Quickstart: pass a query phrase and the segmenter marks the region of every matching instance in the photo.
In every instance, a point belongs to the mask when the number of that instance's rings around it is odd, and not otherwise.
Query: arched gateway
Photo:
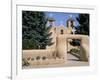
[[[88,60],[89,56],[89,37],[85,35],[73,35],[69,34],[71,35],[61,35],[57,36],[57,44],[56,42],[57,46],[56,45],[57,49],[57,53],[58,55],[66,60],[67,60],[67,54],[68,44],[67,46],[68,42],[67,40],[70,39],[77,39],[81,41],[80,50],[81,48],[80,53],[80,60],[84,61],[88,61],[89,59]]]

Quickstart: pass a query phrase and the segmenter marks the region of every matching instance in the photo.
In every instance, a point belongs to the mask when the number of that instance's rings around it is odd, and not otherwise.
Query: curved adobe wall
[[[68,49],[67,43],[67,39],[80,39],[81,41],[81,50],[80,57],[82,61],[87,61],[89,57],[89,37],[85,35],[78,35],[74,34],[76,35],[68,34],[70,35],[61,35],[57,36],[57,54],[61,57],[65,58],[66,60],[67,56],[67,47]]]
[[[57,37],[57,43],[56,41],[57,45],[56,47],[57,49],[57,53],[58,57],[62,58],[66,60],[67,60],[67,50],[66,37],[65,35],[60,35],[58,36]]]

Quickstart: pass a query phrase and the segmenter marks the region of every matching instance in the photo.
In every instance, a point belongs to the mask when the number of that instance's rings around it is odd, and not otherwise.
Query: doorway
[[[81,48],[81,39],[75,39],[71,38],[73,39],[69,38],[67,40],[67,56],[68,54],[67,59],[75,61],[80,61],[80,57],[81,59],[80,54],[82,53]]]

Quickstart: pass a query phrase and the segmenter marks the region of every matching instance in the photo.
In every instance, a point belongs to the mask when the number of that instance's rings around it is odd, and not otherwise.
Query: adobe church
[[[56,64],[66,64],[67,60],[67,56],[68,52],[67,54],[68,48],[68,43],[69,45],[68,39],[70,40],[74,39],[78,39],[81,40],[81,46],[80,59],[83,61],[88,61],[89,59],[89,37],[85,35],[78,35],[74,34],[75,32],[74,25],[75,27],[75,20],[73,20],[70,16],[69,18],[66,22],[66,26],[60,25],[61,26],[56,26],[55,24],[55,20],[53,18],[49,18],[48,21],[48,23],[46,23],[52,27],[50,31],[51,32],[52,32],[51,38],[53,38],[52,41],[54,44],[50,46],[47,46],[46,49],[40,50],[23,50],[23,51],[22,55],[23,53],[22,60],[23,58],[22,63],[22,65],[26,64],[24,63],[26,62],[30,65],[27,65],[33,67],[39,65],[37,66],[42,65],[47,65],[51,64],[49,65]],[[24,66],[22,66],[24,67],[26,66]]]
[[[62,25],[62,24],[58,26],[55,25],[55,19],[51,18],[49,18],[47,24],[52,27],[50,31],[51,32],[52,32],[51,38],[53,38],[52,42],[53,42],[55,43],[51,46],[47,47],[48,48],[52,48],[56,46],[57,42],[56,38],[57,40],[57,36],[63,35],[67,35],[74,34],[74,30],[75,32],[74,28],[75,24],[75,20],[71,18],[73,17],[70,16],[68,20],[66,22],[66,26]]]

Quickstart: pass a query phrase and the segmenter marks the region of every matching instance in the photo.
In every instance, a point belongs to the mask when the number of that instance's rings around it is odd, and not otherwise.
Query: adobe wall
[[[69,35],[64,34],[66,35],[59,35],[57,41],[58,39],[57,46],[57,53],[62,57],[67,58],[67,53],[68,45],[67,47],[68,41],[66,40],[71,39],[80,39],[81,41],[81,48],[80,57],[82,61],[88,61],[89,59],[89,37],[85,35],[78,35],[74,34],[76,35],[68,34]]]
[[[41,65],[54,64],[58,64],[66,62],[64,60],[59,58],[59,57],[56,56],[56,50],[54,49],[48,49],[46,50],[23,50],[23,56],[22,54],[23,59],[24,59],[32,66],[33,64],[33,66],[37,65]],[[39,57],[39,59],[36,58]],[[45,58],[45,59],[42,58],[46,57]]]
[[[66,62],[67,58],[67,50],[66,37],[65,35],[60,35],[58,36],[57,37],[57,43],[56,41],[57,45],[56,47],[57,49],[57,53],[59,57],[64,59]]]
[[[50,38],[52,38],[52,41],[54,44],[50,46],[45,47],[48,49],[56,48],[57,44],[58,43],[56,43],[58,39],[56,39],[58,36],[63,35],[70,35],[72,31],[72,27],[67,27],[67,28],[63,26],[53,26],[50,31],[52,34]],[[61,34],[61,30],[63,30],[63,34]]]
[[[84,35],[60,35],[56,37],[56,45],[52,45],[54,46],[51,48],[50,48],[43,50],[23,50],[23,54],[22,57],[28,61],[31,65],[38,65],[42,64],[40,65],[55,64],[59,64],[67,62],[67,47],[68,49],[67,43],[67,39],[80,39],[81,41],[81,54],[80,52],[81,60],[84,61],[88,61],[89,57],[89,37]],[[39,57],[38,61],[37,58],[37,57]],[[42,58],[45,57],[45,59]]]
[[[30,57],[35,59],[37,56],[43,57],[44,56],[47,58],[54,58],[55,50],[23,50],[23,57],[25,58]]]

